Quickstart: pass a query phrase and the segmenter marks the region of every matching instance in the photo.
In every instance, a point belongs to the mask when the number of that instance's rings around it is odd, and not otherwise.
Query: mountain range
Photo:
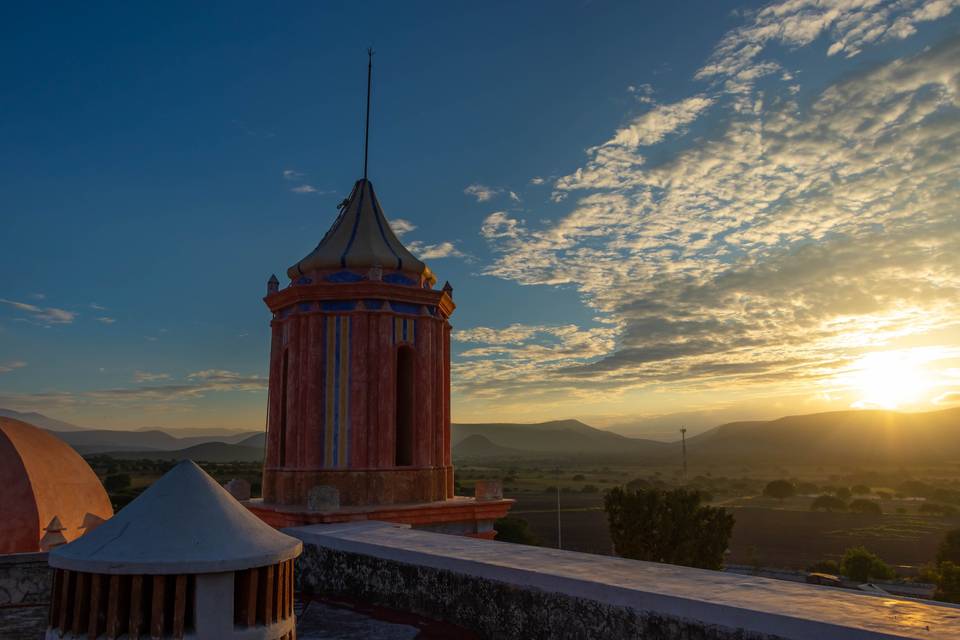
[[[687,439],[688,458],[692,462],[749,462],[830,464],[872,462],[904,463],[960,460],[960,407],[918,414],[876,410],[852,410],[783,417],[775,420],[729,422]],[[452,425],[453,458],[460,460],[524,459],[570,457],[656,463],[679,458],[682,444],[627,437],[610,431],[597,429],[576,420],[560,420],[532,424],[494,423]],[[205,435],[181,435],[190,431],[177,430],[178,437],[165,430],[89,430],[36,413],[21,413],[0,408],[0,416],[13,417],[47,429],[83,454],[102,453],[124,458],[193,459],[221,462],[262,460],[264,445],[264,432],[213,430]]]

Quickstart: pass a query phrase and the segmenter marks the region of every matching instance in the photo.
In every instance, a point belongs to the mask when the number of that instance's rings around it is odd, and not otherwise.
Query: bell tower
[[[261,499],[247,501],[248,508],[268,523],[278,527],[326,522],[377,519],[483,537],[493,537],[492,522],[506,514],[513,502],[489,486],[472,498],[455,496],[451,450],[450,411],[450,318],[455,308],[449,283],[437,291],[434,273],[399,241],[388,223],[367,172],[373,50],[368,50],[367,109],[363,175],[340,206],[338,215],[315,249],[287,270],[290,284],[282,289],[276,276],[270,276],[264,301],[272,314],[266,444]]]
[[[450,455],[449,318],[455,307],[448,290],[434,290],[434,274],[399,242],[385,218],[370,180],[358,180],[338,217],[315,250],[287,270],[292,284],[282,291],[269,285],[265,301],[273,315],[270,366],[268,432],[263,487],[264,502],[280,505],[305,505],[310,488],[323,485],[337,488],[340,506],[383,505],[446,500],[454,495]]]

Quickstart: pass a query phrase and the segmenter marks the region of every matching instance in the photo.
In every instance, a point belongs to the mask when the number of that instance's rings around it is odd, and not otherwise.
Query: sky
[[[670,438],[681,423],[696,431],[723,421],[852,408],[924,411],[960,404],[960,0],[788,0],[774,3],[724,2],[360,3],[27,3],[3,8],[0,31],[0,206],[3,234],[0,270],[0,408],[39,412],[89,427],[135,428],[147,426],[263,428],[270,316],[262,300],[269,275],[280,274],[315,246],[361,172],[367,47],[375,47],[370,172],[387,216],[407,246],[454,286],[453,420],[523,422],[571,417],[633,435]]]

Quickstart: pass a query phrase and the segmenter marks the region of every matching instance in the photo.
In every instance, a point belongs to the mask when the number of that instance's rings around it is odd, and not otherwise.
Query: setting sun
[[[857,408],[878,408],[893,409],[921,401],[933,386],[932,377],[924,365],[929,359],[929,354],[916,351],[894,351],[867,354],[858,360],[848,379],[849,386],[858,399],[851,405]]]

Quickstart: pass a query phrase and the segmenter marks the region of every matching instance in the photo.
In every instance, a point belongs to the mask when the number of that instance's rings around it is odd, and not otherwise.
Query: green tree
[[[947,532],[938,549],[936,560],[937,564],[941,564],[945,562],[951,562],[956,565],[960,565],[960,529],[954,529]]]
[[[839,564],[841,573],[851,579],[862,582],[869,582],[872,578],[883,579],[892,579],[895,574],[892,568],[876,555],[862,546],[858,546],[847,549]]]
[[[851,501],[847,508],[852,512],[857,513],[878,515],[882,514],[881,508],[877,502],[867,499],[861,499],[863,498]]]
[[[831,495],[824,494],[814,499],[811,505],[811,510],[815,511],[820,510],[824,510],[829,512],[846,510],[847,506],[845,502],[839,498]]]
[[[527,521],[521,518],[514,516],[508,516],[503,518],[497,519],[494,523],[494,528],[497,533],[496,540],[529,545],[538,545],[541,543],[540,539],[531,532]]]
[[[806,571],[813,573],[823,573],[835,575],[840,574],[840,568],[838,564],[835,560],[822,560],[808,567]]]
[[[104,487],[108,493],[115,493],[129,488],[131,484],[131,478],[129,474],[123,473],[117,473],[119,474],[108,475],[104,480]]]
[[[780,500],[792,497],[796,494],[796,489],[794,485],[787,480],[775,480],[768,483],[763,490],[763,496],[770,497]]]
[[[934,597],[938,600],[954,603],[960,603],[960,565],[950,561],[944,561],[939,566],[937,588]]]
[[[615,552],[622,557],[710,569],[720,569],[734,525],[734,517],[724,509],[701,505],[701,493],[686,489],[660,490],[654,489],[630,491],[615,486],[605,497],[605,508]]]

